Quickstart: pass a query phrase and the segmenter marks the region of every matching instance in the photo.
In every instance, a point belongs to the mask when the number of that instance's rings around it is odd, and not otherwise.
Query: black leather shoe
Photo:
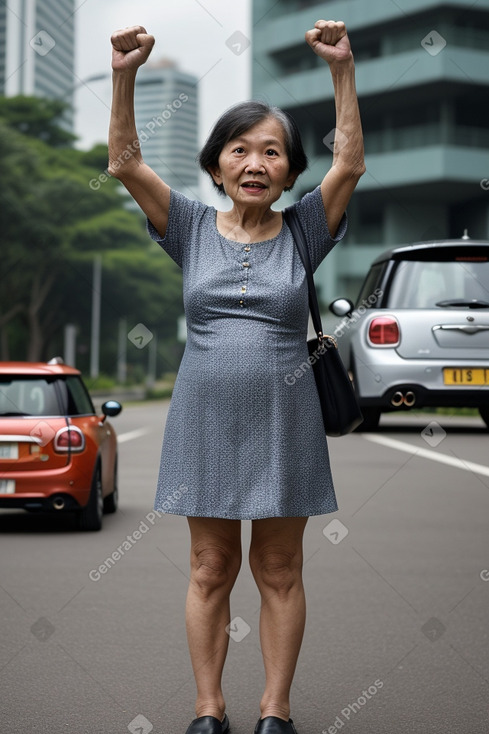
[[[255,728],[254,734],[298,734],[291,718],[287,721],[278,717],[272,716],[268,716],[262,719],[259,719]]]
[[[229,720],[227,714],[225,714],[221,722],[217,717],[209,716],[205,716],[199,717],[193,720],[187,730],[185,734],[226,734],[229,730]]]

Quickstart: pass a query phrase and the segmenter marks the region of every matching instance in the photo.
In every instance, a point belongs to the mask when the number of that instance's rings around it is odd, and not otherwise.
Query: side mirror
[[[350,299],[344,298],[338,298],[332,302],[329,306],[329,310],[335,315],[339,317],[350,316],[354,309],[354,304]]]
[[[105,417],[113,417],[118,416],[122,409],[122,405],[117,401],[113,400],[109,400],[104,403],[101,407],[103,413]]]

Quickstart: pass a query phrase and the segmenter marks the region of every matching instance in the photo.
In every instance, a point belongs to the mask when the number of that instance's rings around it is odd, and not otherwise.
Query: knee
[[[250,549],[250,566],[255,579],[259,587],[266,587],[278,594],[286,594],[295,586],[302,583],[302,551],[294,551],[285,547],[266,547],[259,550]]]
[[[204,596],[208,596],[217,590],[226,590],[232,588],[240,567],[241,560],[240,555],[235,549],[212,545],[203,545],[192,548],[191,573],[191,579],[197,586]]]

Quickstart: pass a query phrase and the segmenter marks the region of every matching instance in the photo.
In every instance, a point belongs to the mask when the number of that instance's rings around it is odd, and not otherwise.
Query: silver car
[[[355,304],[347,298],[336,299],[329,307],[334,314],[343,318],[334,331],[343,360],[351,373],[365,419],[359,430],[371,430],[377,426],[382,412],[425,407],[476,407],[489,428],[489,241],[472,240],[465,235],[462,239],[431,242],[421,242],[388,250],[373,262]]]

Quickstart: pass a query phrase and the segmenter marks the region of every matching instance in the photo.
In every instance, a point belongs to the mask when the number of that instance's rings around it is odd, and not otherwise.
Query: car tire
[[[381,410],[377,408],[366,407],[362,407],[361,410],[363,417],[363,421],[354,431],[359,432],[373,431],[377,429],[379,422],[381,414]]]
[[[89,531],[99,531],[102,527],[103,509],[104,505],[102,493],[102,475],[100,463],[98,461],[93,477],[89,500],[87,504],[78,514],[78,526],[80,530]]]
[[[114,467],[114,491],[104,498],[103,505],[103,510],[104,514],[111,514],[116,512],[118,508],[118,461],[116,456]]]
[[[482,407],[478,409],[480,410],[479,411],[482,419],[485,423],[488,428],[489,428],[489,407]]]

